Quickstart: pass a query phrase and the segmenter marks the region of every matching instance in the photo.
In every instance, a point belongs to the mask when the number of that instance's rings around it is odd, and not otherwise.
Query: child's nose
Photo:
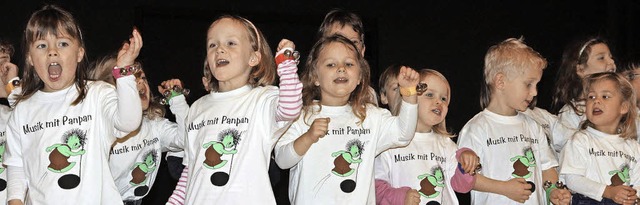
[[[48,56],[51,57],[58,56],[57,50],[52,48],[53,49],[49,49],[48,52]]]
[[[222,46],[219,46],[216,51],[218,53],[225,53],[224,48],[223,50]]]
[[[338,73],[344,73],[345,71],[345,67],[343,66],[339,66],[337,70]]]

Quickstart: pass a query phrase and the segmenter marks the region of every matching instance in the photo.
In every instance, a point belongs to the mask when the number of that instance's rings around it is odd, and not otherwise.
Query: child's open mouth
[[[347,83],[348,81],[349,80],[345,77],[338,77],[340,78],[336,78],[334,81],[334,83],[340,84],[341,83]]]
[[[53,81],[56,81],[61,75],[62,71],[62,67],[56,62],[53,62],[49,64],[48,69],[49,78]]]
[[[229,61],[225,59],[220,59],[216,61],[216,67],[224,66],[230,63],[229,62]]]

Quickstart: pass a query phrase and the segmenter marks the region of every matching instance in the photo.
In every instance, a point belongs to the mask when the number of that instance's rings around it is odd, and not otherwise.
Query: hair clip
[[[171,98],[181,95],[187,96],[188,94],[189,96],[190,90],[188,89],[184,89],[176,85],[175,85],[170,89],[165,90],[162,94],[164,98],[161,99],[160,104],[164,105],[168,105]]]

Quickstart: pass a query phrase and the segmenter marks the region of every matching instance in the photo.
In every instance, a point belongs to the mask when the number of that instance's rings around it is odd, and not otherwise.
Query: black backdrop
[[[144,44],[140,59],[144,64],[152,88],[164,79],[175,78],[182,79],[193,94],[187,99],[190,103],[205,94],[200,81],[205,53],[204,44],[207,26],[220,14],[238,14],[252,20],[265,34],[273,50],[281,38],[293,40],[304,57],[312,45],[315,33],[325,14],[332,8],[342,8],[355,12],[363,18],[365,29],[366,58],[370,61],[372,72],[372,84],[377,86],[377,79],[384,68],[395,63],[405,64],[417,69],[430,68],[440,71],[448,78],[452,88],[452,99],[446,125],[456,134],[468,120],[479,111],[479,90],[482,80],[483,57],[488,47],[509,37],[524,37],[526,43],[546,57],[549,64],[538,87],[539,91],[538,105],[543,108],[549,108],[552,90],[563,47],[570,40],[579,35],[599,35],[608,39],[619,68],[629,61],[640,60],[640,2],[631,0],[609,1],[586,0],[582,1],[476,1],[471,3],[419,1],[342,1],[338,0],[306,1],[160,1],[21,1],[3,0],[0,4],[0,38],[8,39],[16,45],[17,51],[12,61],[22,67],[24,59],[20,49],[22,32],[31,13],[47,2],[56,3],[71,11],[79,21],[83,30],[89,59],[94,60],[98,57],[115,51],[129,35],[133,26],[137,26],[143,34]],[[174,183],[166,174],[161,174],[146,204],[159,204],[167,198]],[[286,186],[280,185],[276,191],[280,197],[286,197]],[[468,201],[466,195],[461,198],[462,205]]]

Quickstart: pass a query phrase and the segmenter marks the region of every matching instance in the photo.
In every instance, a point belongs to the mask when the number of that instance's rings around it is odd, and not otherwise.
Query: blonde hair
[[[594,83],[608,80],[614,82],[616,87],[622,95],[622,103],[628,103],[629,107],[629,111],[621,117],[618,127],[620,137],[624,139],[637,139],[636,122],[637,114],[635,93],[630,82],[621,75],[613,72],[603,72],[589,75],[584,78],[582,98],[586,99],[590,89]],[[594,125],[588,118],[583,121],[580,127],[583,130],[589,127],[594,127]]]
[[[273,85],[276,79],[276,70],[274,57],[263,33],[250,21],[242,17],[233,15],[223,15],[215,20],[210,26],[210,30],[216,23],[222,19],[231,19],[244,26],[253,50],[261,53],[260,61],[256,66],[252,67],[248,83],[254,87],[259,86]],[[204,77],[209,78],[209,89],[212,91],[219,91],[218,81],[211,72],[207,60],[204,63]]]
[[[315,43],[310,52],[305,64],[305,68],[302,73],[303,91],[302,89],[303,109],[307,117],[314,112],[312,106],[317,104],[314,101],[322,99],[320,87],[313,84],[318,80],[317,71],[318,70],[317,66],[320,54],[327,46],[333,43],[338,43],[343,45],[353,52],[361,71],[360,74],[361,80],[353,92],[351,92],[348,103],[352,108],[352,112],[360,119],[360,123],[364,121],[366,117],[366,106],[369,104],[373,104],[371,94],[373,94],[369,91],[370,75],[370,70],[369,65],[359,51],[356,45],[344,36],[338,35],[332,35],[332,36],[321,38]],[[320,106],[320,110],[318,112],[323,108],[319,103],[316,105]]]
[[[449,91],[447,98],[448,104],[451,100],[451,88],[448,81],[445,76],[441,73],[435,70],[431,69],[422,69],[419,71],[420,77],[420,79],[426,78],[426,77],[431,75],[439,78],[444,81]],[[454,135],[447,130],[446,124],[446,120],[444,118],[443,121],[433,126],[432,129],[435,133],[443,135],[449,137],[453,137]]]
[[[480,104],[482,109],[486,108],[489,105],[493,89],[494,78],[501,73],[505,75],[507,79],[512,79],[523,74],[528,69],[544,69],[547,65],[547,61],[540,54],[524,43],[523,39],[509,38],[489,48],[485,56],[484,65],[484,84],[481,88],[481,95]]]
[[[115,86],[116,85],[116,81],[112,73],[112,69],[116,66],[116,62],[117,58],[116,55],[106,55],[95,62],[93,66],[90,67],[94,68],[89,72],[89,76],[91,79],[103,81]],[[152,120],[164,117],[166,113],[165,107],[159,103],[157,98],[156,98],[151,90],[149,90],[150,97],[149,101],[149,105],[147,109],[143,111],[143,116],[148,118]],[[139,79],[144,72],[143,67],[141,63],[136,60],[133,65],[134,67],[139,68],[139,71],[134,74]],[[145,80],[145,82],[148,86],[148,81]]]

